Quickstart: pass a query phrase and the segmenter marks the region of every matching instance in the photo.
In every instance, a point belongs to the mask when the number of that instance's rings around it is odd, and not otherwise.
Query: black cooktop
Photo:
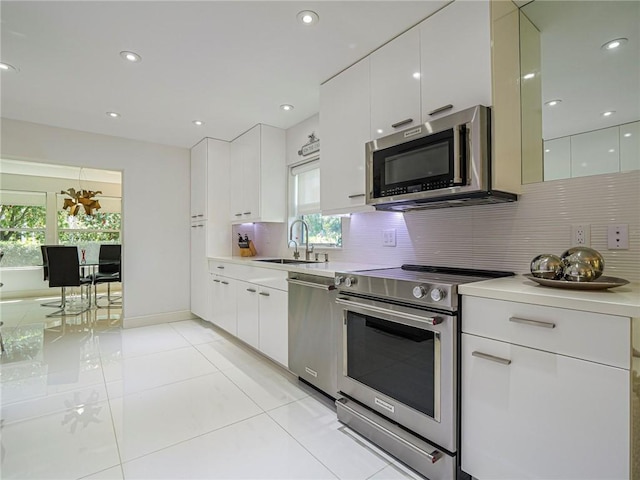
[[[400,267],[364,271],[352,272],[358,275],[389,279],[404,280],[414,282],[424,282],[456,285],[495,278],[514,276],[513,272],[496,271],[450,267],[405,264]]]

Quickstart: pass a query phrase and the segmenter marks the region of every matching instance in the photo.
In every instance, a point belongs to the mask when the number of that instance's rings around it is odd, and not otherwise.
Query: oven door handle
[[[397,311],[381,307],[369,305],[365,305],[361,303],[352,301],[338,296],[336,303],[347,306],[355,307],[378,313],[387,314],[413,321],[424,323],[434,326],[443,322],[442,317],[431,317],[411,314]]]

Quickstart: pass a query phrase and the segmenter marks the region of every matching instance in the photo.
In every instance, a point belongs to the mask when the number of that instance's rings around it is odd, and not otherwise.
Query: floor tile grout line
[[[210,434],[229,427],[242,423],[246,421],[266,414],[265,410],[255,414],[254,414],[242,419],[237,420],[228,424],[223,425],[206,432],[201,433],[192,437],[186,438],[171,444],[150,452],[128,459],[121,463],[122,466],[127,463],[139,460],[150,455],[172,448],[176,446]]]
[[[223,373],[219,370],[207,373],[201,374],[191,377],[185,378],[171,382],[162,384],[139,390],[129,393],[115,396],[110,398],[114,399],[112,400],[120,399],[134,395],[137,395],[141,393],[145,393],[159,388],[165,387],[179,383],[181,383],[219,373]],[[112,384],[116,383],[121,380],[114,380],[116,381],[109,382],[105,385]],[[107,389],[107,395],[109,395],[108,388]]]
[[[116,428],[115,421],[111,404],[111,400],[108,392],[106,378],[104,372],[104,367],[102,363],[102,356],[100,356],[100,362],[102,373],[104,385],[105,392],[107,397],[107,401],[109,409],[109,413],[111,420],[112,430],[118,456],[120,469],[123,479],[125,478],[123,465],[122,456],[120,449],[120,443],[118,440],[117,430]],[[119,328],[122,330],[122,327]]]
[[[276,425],[299,445],[334,476],[338,480],[342,478],[327,465],[323,462],[291,433],[274,418],[268,413],[270,412],[265,412],[269,417]],[[296,401],[303,400],[301,399]],[[272,411],[276,409],[272,409]]]

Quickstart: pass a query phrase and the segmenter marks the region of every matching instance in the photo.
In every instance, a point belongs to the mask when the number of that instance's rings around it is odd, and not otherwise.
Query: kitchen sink
[[[285,264],[297,264],[316,263],[320,263],[320,262],[304,260],[284,258],[278,258],[274,259],[259,259],[255,261],[257,261],[270,263]]]

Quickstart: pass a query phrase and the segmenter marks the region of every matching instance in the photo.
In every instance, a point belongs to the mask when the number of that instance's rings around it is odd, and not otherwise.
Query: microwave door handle
[[[456,125],[453,129],[453,139],[454,175],[454,182],[458,184],[462,183],[461,172],[461,168],[460,168],[462,160],[461,157],[461,141],[466,140],[462,138],[461,132],[462,128],[461,125]]]

